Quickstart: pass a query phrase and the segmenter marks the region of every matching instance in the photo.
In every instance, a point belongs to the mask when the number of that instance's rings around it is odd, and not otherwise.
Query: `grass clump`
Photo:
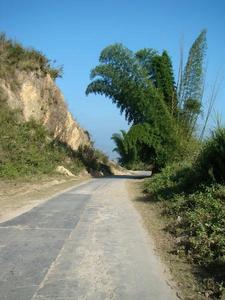
[[[0,177],[5,178],[15,178],[23,176],[28,176],[40,174],[48,174],[54,172],[57,165],[62,165],[75,174],[76,174],[85,167],[74,151],[67,146],[58,141],[51,138],[44,127],[33,120],[26,122],[20,122],[18,112],[10,110],[4,101],[0,101],[0,134],[1,138],[0,143]]]

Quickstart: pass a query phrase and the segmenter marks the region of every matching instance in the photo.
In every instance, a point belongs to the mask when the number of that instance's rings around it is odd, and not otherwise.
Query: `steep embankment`
[[[87,149],[91,148],[91,144],[88,132],[84,131],[74,119],[68,109],[64,98],[60,90],[55,83],[55,79],[61,76],[62,70],[58,67],[54,67],[49,59],[41,53],[32,49],[27,49],[18,43],[8,39],[4,34],[0,34],[0,132],[1,136],[0,145],[0,176],[5,178],[12,177],[30,176],[37,174],[48,174],[53,172],[59,164],[67,168],[71,171],[77,173],[85,167],[87,167],[82,159],[83,149]]]
[[[24,121],[34,120],[44,125],[47,130],[56,138],[70,146],[73,150],[77,150],[80,145],[90,145],[90,140],[87,132],[85,132],[73,118],[71,114],[68,110],[63,95],[49,74],[44,74],[40,71],[36,72],[32,71],[20,71],[16,70],[14,74],[14,89],[7,79],[0,78],[0,87],[10,108],[18,110],[21,112],[21,119]]]

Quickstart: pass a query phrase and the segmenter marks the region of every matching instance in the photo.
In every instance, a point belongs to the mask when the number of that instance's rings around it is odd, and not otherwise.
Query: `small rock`
[[[58,166],[56,169],[56,172],[61,173],[59,174],[65,175],[71,177],[75,177],[75,175],[67,169],[66,168],[62,166]]]
[[[178,216],[177,219],[177,223],[181,223],[182,219],[181,216]]]

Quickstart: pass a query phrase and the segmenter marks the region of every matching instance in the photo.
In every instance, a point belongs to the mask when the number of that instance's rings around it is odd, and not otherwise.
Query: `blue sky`
[[[206,85],[206,96],[210,93],[211,87],[217,76],[221,79],[225,72],[225,0],[159,0],[155,1],[149,0],[113,0],[109,1],[95,0],[85,0],[81,1],[75,0],[0,0],[0,30],[6,33],[9,37],[17,40],[27,47],[31,46],[43,52],[50,58],[56,60],[58,64],[64,66],[64,77],[57,82],[64,94],[71,111],[80,124],[90,132],[97,146],[112,156],[113,143],[110,139],[112,133],[117,132],[121,129],[127,129],[128,125],[115,106],[109,100],[99,96],[92,95],[85,97],[85,89],[89,82],[90,70],[97,64],[100,51],[106,46],[119,41],[134,51],[145,47],[154,48],[160,51],[167,49],[172,59],[176,76],[179,62],[179,54],[180,40],[184,41],[185,54],[202,29],[208,28],[208,42],[207,61],[208,67]],[[223,80],[217,99],[213,116],[218,112],[225,122],[225,89]],[[213,126],[215,117],[214,116],[209,125]]]

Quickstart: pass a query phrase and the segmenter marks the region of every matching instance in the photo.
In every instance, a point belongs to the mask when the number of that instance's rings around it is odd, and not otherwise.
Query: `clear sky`
[[[6,33],[9,37],[17,40],[27,47],[31,46],[43,52],[50,58],[56,60],[58,64],[64,66],[64,75],[62,79],[56,80],[64,94],[71,111],[80,124],[90,132],[97,147],[112,155],[113,143],[110,139],[112,133],[117,132],[121,129],[127,129],[128,125],[117,109],[109,100],[97,95],[85,96],[85,89],[89,82],[90,70],[97,64],[100,51],[107,45],[120,42],[134,51],[145,47],[154,48],[160,51],[167,49],[172,59],[176,76],[179,62],[179,53],[180,41],[183,40],[186,53],[194,40],[203,28],[208,28],[208,45],[207,58],[208,66],[206,86],[206,95],[210,92],[210,88],[219,73],[220,80],[225,73],[225,0],[122,0],[37,0],[0,0],[0,30]],[[223,80],[216,102],[215,111],[220,113],[225,121],[225,89]]]

